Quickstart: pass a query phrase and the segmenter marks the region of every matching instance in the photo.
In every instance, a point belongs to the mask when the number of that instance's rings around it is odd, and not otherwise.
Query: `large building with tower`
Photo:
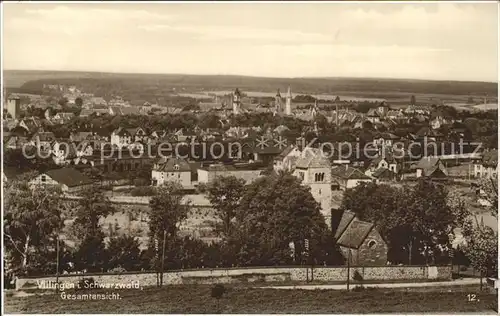
[[[20,98],[16,96],[10,96],[7,100],[7,104],[6,108],[8,113],[11,117],[11,118],[16,119],[19,117],[20,113]]]
[[[331,205],[332,193],[331,184],[332,180],[331,173],[331,164],[329,160],[319,149],[307,147],[303,149],[303,150],[295,165],[295,169],[293,174],[301,180],[303,184],[310,187],[312,196],[321,206],[321,212],[325,218],[327,224],[331,224]]]

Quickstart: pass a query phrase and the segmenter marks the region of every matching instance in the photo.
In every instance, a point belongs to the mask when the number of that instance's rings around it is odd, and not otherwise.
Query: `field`
[[[239,286],[227,287],[227,291],[218,303],[211,295],[211,287],[202,285],[190,286],[167,286],[161,289],[149,288],[142,290],[116,290],[122,299],[105,301],[93,300],[64,300],[56,294],[21,297],[6,297],[5,302],[5,313],[73,313],[100,313],[104,314],[119,313],[123,314],[134,313],[176,314],[193,313],[201,314],[206,313],[345,313],[351,314],[374,313],[489,313],[494,314],[497,307],[497,299],[495,295],[484,292],[479,293],[477,288],[461,288],[452,290],[448,288],[412,291],[407,290],[367,289],[360,291],[310,290],[287,290],[248,288]],[[469,301],[469,297],[474,297],[475,301]],[[96,291],[92,293],[107,293]]]

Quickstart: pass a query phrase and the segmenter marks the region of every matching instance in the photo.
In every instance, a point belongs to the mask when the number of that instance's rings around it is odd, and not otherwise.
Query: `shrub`
[[[139,187],[136,187],[132,189],[130,193],[131,193],[132,196],[151,196],[155,195],[156,191],[157,190],[153,187],[149,186],[143,186]]]

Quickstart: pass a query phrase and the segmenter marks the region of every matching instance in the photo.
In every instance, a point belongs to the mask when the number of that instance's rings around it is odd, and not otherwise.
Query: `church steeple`
[[[282,99],[279,88],[275,97],[275,110],[278,114],[281,110],[282,103]]]
[[[285,113],[287,115],[291,115],[291,108],[292,98],[291,89],[289,85],[286,98]]]
[[[241,94],[238,88],[237,87],[235,91],[233,94],[233,103],[232,101],[233,109],[233,114],[237,115],[238,114],[240,113],[241,107]]]

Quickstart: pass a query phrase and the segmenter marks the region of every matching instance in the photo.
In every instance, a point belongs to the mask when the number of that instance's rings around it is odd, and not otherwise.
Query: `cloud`
[[[387,30],[393,29],[424,30],[431,29],[440,30],[455,30],[463,28],[468,28],[476,23],[487,23],[492,21],[483,18],[483,15],[479,14],[474,6],[467,6],[450,3],[427,3],[415,5],[408,4],[403,6],[398,6],[402,9],[388,12],[382,12],[372,9],[365,9],[347,10],[335,18],[340,24],[357,25],[362,22],[366,27]]]
[[[80,32],[95,31],[103,32],[129,24],[140,23],[166,21],[171,20],[173,16],[142,10],[112,9],[93,7],[89,8],[72,6],[57,6],[49,9],[41,8],[24,10],[23,14],[17,14],[13,16],[6,15],[7,19],[5,26],[6,30],[21,31],[38,31],[54,33],[62,33],[72,35]]]
[[[334,36],[317,33],[299,31],[282,29],[271,29],[240,26],[229,27],[225,26],[212,26],[206,25],[202,27],[184,26],[174,26],[166,24],[159,24],[153,25],[139,25],[138,28],[150,32],[177,32],[188,33],[194,35],[200,40],[213,41],[233,40],[256,41],[267,43],[269,42],[308,43],[327,43],[334,40]]]

